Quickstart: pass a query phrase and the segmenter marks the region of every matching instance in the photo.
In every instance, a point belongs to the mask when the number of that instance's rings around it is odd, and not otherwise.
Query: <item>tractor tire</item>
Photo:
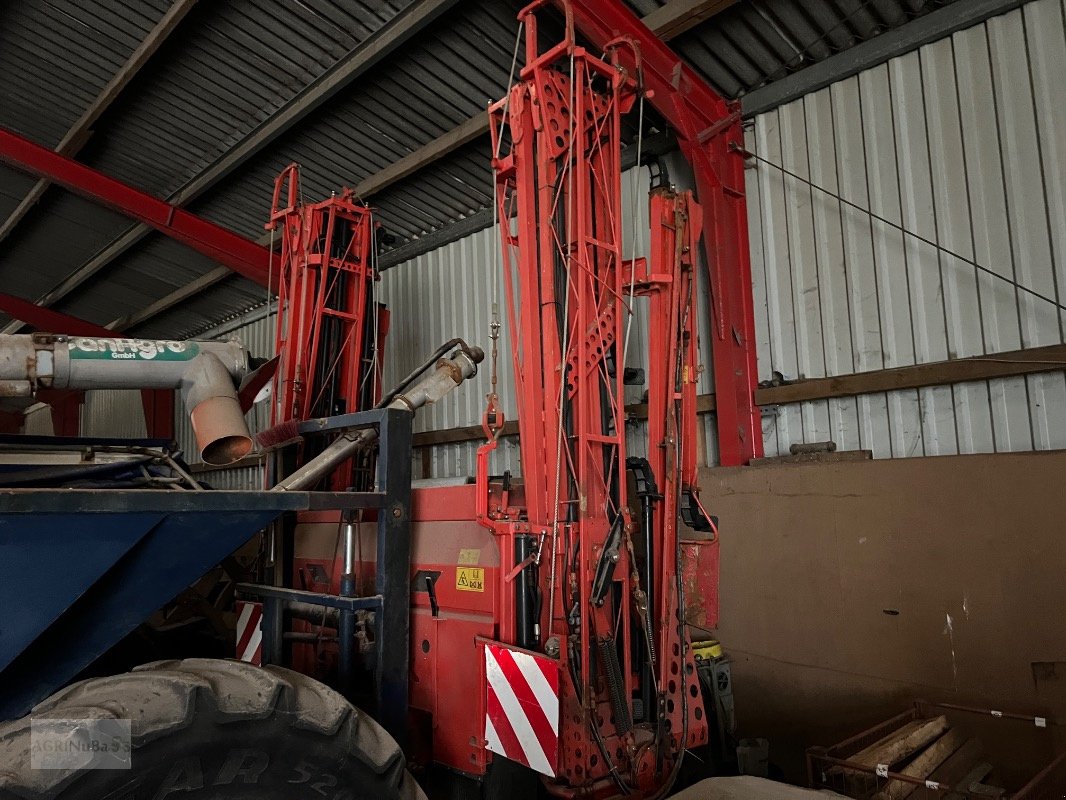
[[[425,800],[425,796],[407,770],[402,752],[385,730],[337,693],[307,676],[277,667],[260,668],[233,660],[192,659],[151,663],[119,676],[87,680],[71,685],[36,706],[29,717],[0,725],[0,799],[30,800],[321,800]],[[133,730],[129,770],[93,769],[95,755],[76,769],[31,770],[31,719],[129,719]]]

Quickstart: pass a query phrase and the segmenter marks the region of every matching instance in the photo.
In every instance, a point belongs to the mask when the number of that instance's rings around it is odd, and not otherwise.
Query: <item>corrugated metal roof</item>
[[[953,0],[746,0],[724,11],[715,21],[680,37],[674,44],[680,54],[703,74],[725,95],[735,97],[837,53]]]
[[[4,4],[0,29],[0,84],[3,88],[2,124],[44,145],[55,146],[123,64],[166,11],[168,0],[145,0],[126,2],[115,0],[36,0]]]
[[[0,165],[0,214],[5,218],[14,210],[21,200],[30,190],[36,181],[30,176],[2,165]],[[1,267],[0,269],[0,276],[4,275]]]
[[[147,337],[166,338],[170,337],[187,338],[198,335],[217,324],[238,316],[265,303],[265,289],[235,275],[219,283],[197,297],[195,302],[172,308],[158,315],[137,328],[137,335]]]
[[[339,6],[322,0],[248,0],[240,3],[199,3],[101,122],[79,160],[160,196],[170,195],[207,167],[313,80],[406,7],[411,0],[371,0]],[[275,174],[291,160],[301,163],[306,198],[317,198],[373,174],[473,116],[504,91],[516,32],[516,0],[484,0],[462,3],[363,78],[355,82],[190,206],[196,212],[250,237],[261,236]],[[167,0],[28,0],[5,7],[0,32],[0,82],[7,100],[0,105],[0,122],[44,144],[54,146],[167,9]],[[794,71],[949,1],[941,0],[745,0],[678,38],[673,44],[684,57],[725,95],[734,96]],[[7,291],[31,298],[40,296],[129,226],[128,222],[54,189],[0,248],[0,273]],[[478,141],[372,199],[386,227],[402,243],[484,208],[492,192],[486,141]],[[55,307],[103,324],[153,302],[215,266],[206,259],[155,234],[122,255]],[[184,336],[261,301],[263,290],[240,278],[226,281],[138,328],[140,334]],[[0,172],[0,213],[9,212],[33,181]],[[633,9],[644,15],[662,4],[661,0],[632,0]]]
[[[68,193],[56,191],[47,193],[22,226],[0,246],[3,250],[0,256],[0,278],[7,292],[35,298],[50,290],[81,264],[130,225],[128,218]]]
[[[348,4],[349,11],[339,11],[330,4],[249,0],[241,3],[202,3],[192,12],[142,85],[119,110],[106,138],[96,143],[88,161],[98,169],[161,196],[166,196],[225,152],[296,93],[393,16],[408,2],[368,2]]]

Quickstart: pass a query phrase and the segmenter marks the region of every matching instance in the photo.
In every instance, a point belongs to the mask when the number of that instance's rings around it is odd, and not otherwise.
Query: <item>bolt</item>
[[[392,508],[392,516],[395,518],[400,518],[402,515],[402,510],[399,506]]]

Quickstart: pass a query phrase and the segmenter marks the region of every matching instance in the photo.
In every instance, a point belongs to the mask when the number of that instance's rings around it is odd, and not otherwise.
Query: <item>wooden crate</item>
[[[813,788],[824,788],[861,800],[1047,800],[1066,796],[1066,753],[1059,757],[1016,791],[1009,791],[998,777],[996,753],[989,753],[966,719],[978,715],[1008,724],[1024,724],[1046,729],[1048,724],[1046,718],[946,704],[932,704],[918,701],[911,710],[859,733],[831,747],[810,748],[807,754],[809,785]]]

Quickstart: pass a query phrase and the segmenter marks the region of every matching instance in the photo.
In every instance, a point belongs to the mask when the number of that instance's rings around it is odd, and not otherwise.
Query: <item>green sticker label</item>
[[[148,340],[117,338],[77,337],[69,340],[69,355],[73,359],[169,361],[187,361],[196,357],[201,351],[196,342],[169,340]]]

